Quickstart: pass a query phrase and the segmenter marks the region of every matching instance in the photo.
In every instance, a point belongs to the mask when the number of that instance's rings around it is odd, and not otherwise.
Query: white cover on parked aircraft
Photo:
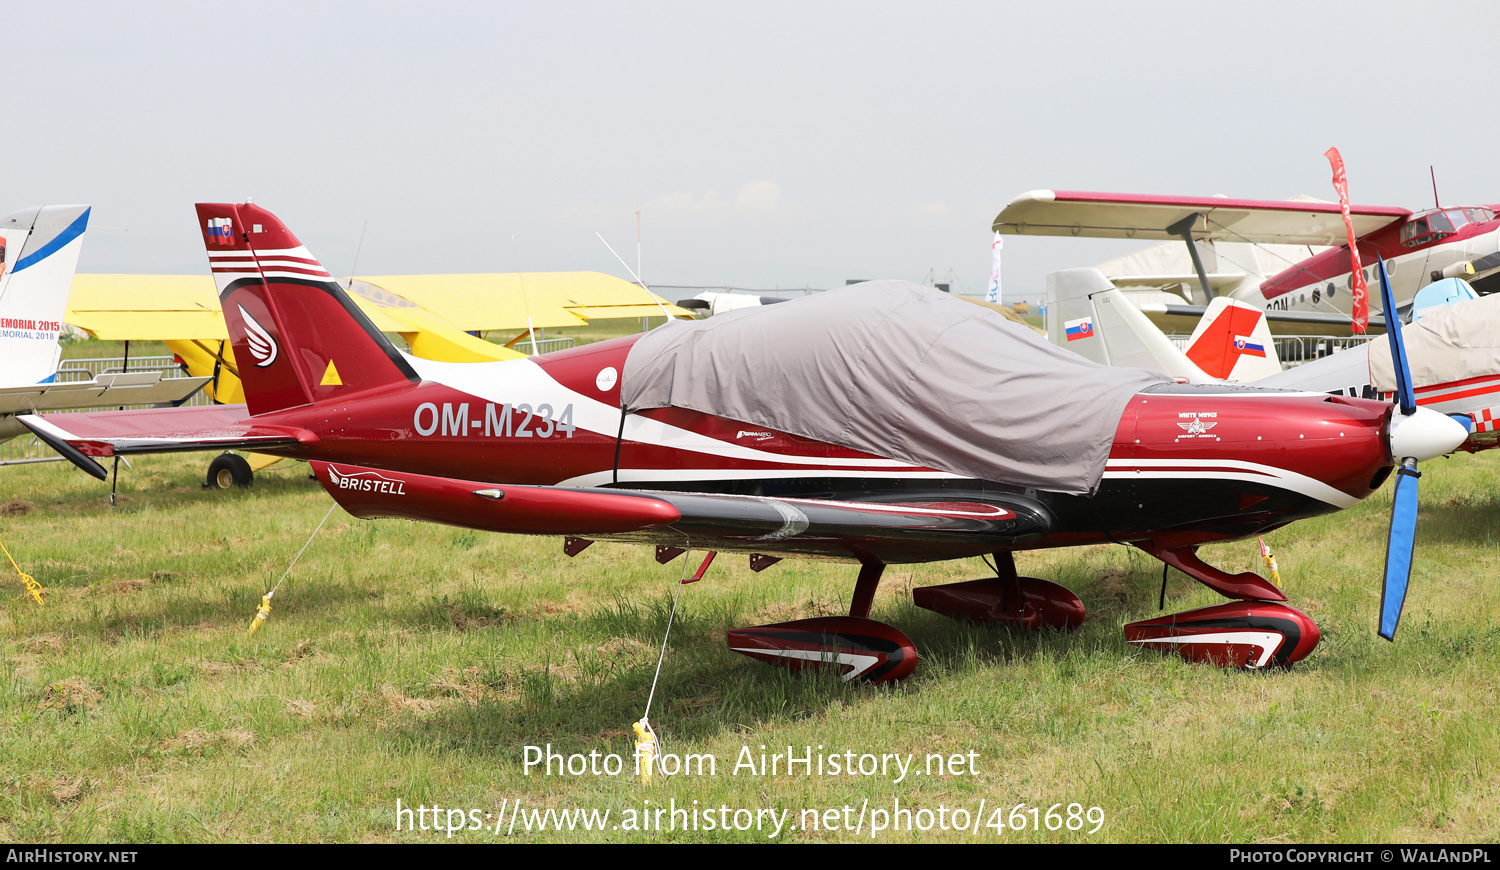
[[[622,403],[630,412],[666,406],[686,408],[959,475],[1058,492],[1084,494],[1097,489],[1121,414],[1134,393],[1170,378],[1144,369],[1101,366],[1057,347],[993,312],[909,282],[876,280],[776,305],[732,311],[703,321],[674,323],[645,334],[632,348],[621,376]]]
[[[1492,295],[1431,310],[1401,330],[1412,375],[1413,388],[1460,381],[1481,376],[1500,374],[1500,295]],[[1370,382],[1377,390],[1388,392],[1397,389],[1389,342],[1382,337],[1368,342]]]

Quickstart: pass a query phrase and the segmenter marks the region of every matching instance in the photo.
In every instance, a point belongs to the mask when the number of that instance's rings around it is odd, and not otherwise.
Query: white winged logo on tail
[[[259,324],[241,305],[238,310],[246,326],[246,335],[251,352],[257,361],[255,366],[264,368],[273,364],[278,355],[278,346],[275,340],[264,327]]]

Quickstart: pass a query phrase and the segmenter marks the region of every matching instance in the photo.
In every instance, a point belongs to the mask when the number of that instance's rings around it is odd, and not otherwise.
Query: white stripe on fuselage
[[[1124,459],[1111,459],[1106,462],[1105,479],[1215,479],[1238,480],[1271,485],[1316,499],[1341,508],[1347,508],[1358,502],[1358,499],[1319,480],[1278,467],[1238,460],[1219,459],[1140,460]],[[1202,471],[1187,470],[1195,467],[1207,469]]]
[[[574,407],[573,423],[579,428],[613,438],[619,430],[621,409],[563,386],[530,359],[496,361],[492,363],[445,363],[404,355],[420,376],[495,404],[525,402],[535,406],[545,402],[558,409],[572,403]],[[623,436],[626,440],[674,449],[741,460],[796,465],[925,472],[934,476],[953,477],[960,476],[927,470],[891,459],[867,458],[833,458],[779,454],[726,442],[634,413],[626,418]],[[754,477],[761,472],[724,471],[725,478]],[[596,484],[576,482],[584,478],[574,478],[561,485],[584,486]],[[659,479],[662,473],[643,469]],[[621,481],[625,480],[625,469],[621,469]],[[692,472],[701,478],[708,473]],[[606,481],[613,474],[605,471]]]

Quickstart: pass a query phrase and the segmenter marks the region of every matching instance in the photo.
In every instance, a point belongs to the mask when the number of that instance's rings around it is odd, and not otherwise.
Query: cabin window
[[[1401,236],[1402,243],[1405,247],[1414,248],[1430,243],[1456,231],[1447,213],[1439,211],[1434,211],[1412,218],[1403,226]],[[1462,208],[1454,210],[1462,215]]]
[[[1494,213],[1486,208],[1475,207],[1463,209],[1471,223],[1485,223],[1494,220]]]

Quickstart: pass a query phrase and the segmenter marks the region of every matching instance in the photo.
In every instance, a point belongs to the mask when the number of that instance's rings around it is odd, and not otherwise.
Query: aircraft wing
[[[986,493],[984,502],[959,500],[956,496],[919,502],[883,503],[595,488],[500,485],[313,460],[310,464],[321,483],[344,509],[358,518],[397,517],[504,533],[571,536],[755,554],[794,554],[840,560],[894,563],[932,559],[933,552],[969,556],[1012,547],[1051,529],[1051,515],[1040,502],[1013,493]]]
[[[16,419],[55,450],[87,472],[103,480],[103,469],[89,457],[218,449],[243,449],[262,450],[317,443],[317,436],[302,428],[258,423],[250,417],[245,405],[215,405],[211,406],[21,416]]]
[[[1200,215],[1191,228],[1194,239],[1233,242],[1335,246],[1348,242],[1339,204],[1314,201],[1272,201],[1043,190],[1035,190],[1015,198],[994,220],[993,231],[1003,234],[1103,237],[1161,241],[1181,238],[1166,229],[1193,214]],[[1400,207],[1351,206],[1351,214],[1356,236],[1362,237],[1412,214]]]

